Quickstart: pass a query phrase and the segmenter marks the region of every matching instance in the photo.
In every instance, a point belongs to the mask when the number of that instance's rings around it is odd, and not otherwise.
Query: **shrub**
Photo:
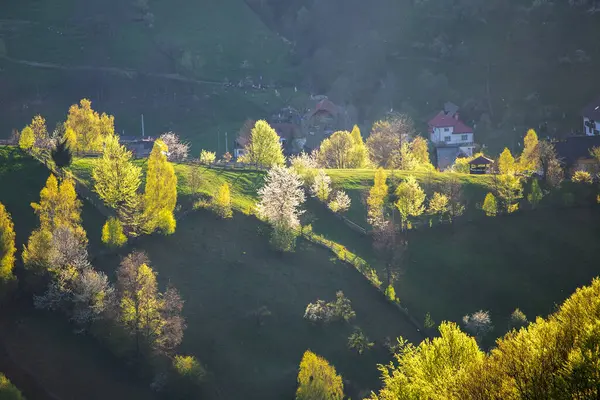
[[[356,327],[353,333],[349,336],[348,341],[348,347],[351,349],[357,351],[361,355],[366,351],[370,349],[374,346],[374,343],[370,342],[368,338],[365,335],[360,328]]]
[[[476,338],[481,339],[486,335],[493,330],[493,327],[490,316],[488,311],[479,310],[481,311],[476,312],[471,315],[465,315],[463,318],[463,322],[465,326],[465,330],[475,336]]]
[[[526,326],[528,322],[526,315],[518,308],[513,311],[510,317],[509,325],[509,329],[519,329]]]
[[[222,218],[231,218],[232,216],[231,202],[230,189],[228,183],[224,183],[219,189],[218,193],[213,199],[213,208],[216,213]]]
[[[424,328],[429,329],[431,329],[435,327],[435,323],[431,316],[429,312],[427,312],[425,316],[424,323]]]
[[[170,395],[169,398],[176,398],[183,399],[196,398],[195,393],[206,378],[207,373],[205,369],[194,356],[188,356],[176,355],[172,361],[170,377],[168,380],[168,390]]]
[[[335,213],[342,213],[346,211],[350,208],[351,203],[351,199],[345,192],[340,190],[336,192],[331,201],[329,202],[328,207]]]
[[[353,310],[351,305],[351,301],[345,297],[342,291],[338,291],[336,294],[336,301],[330,304],[333,310],[333,314],[334,318],[348,322],[352,319],[355,318],[356,314]]]
[[[389,300],[393,302],[394,302],[397,300],[394,287],[390,284],[386,289],[384,293],[386,297]]]
[[[327,323],[333,321],[339,321],[343,320],[348,323],[351,319],[355,318],[356,314],[351,307],[351,301],[345,297],[342,291],[338,291],[336,294],[336,302],[325,303],[323,300],[319,300],[315,303],[309,303],[305,311],[304,318],[312,322],[319,323]]]
[[[272,232],[270,242],[273,247],[277,250],[284,252],[292,252],[295,250],[296,240],[299,235],[297,230],[282,224],[277,224],[272,227]]]
[[[308,304],[305,311],[304,318],[314,323],[326,323],[331,321],[333,317],[333,311],[329,305],[322,300],[317,300],[317,302]]]
[[[24,400],[24,398],[19,390],[8,380],[4,374],[0,373],[0,399],[5,400]]]
[[[215,162],[216,158],[216,154],[217,153],[204,150],[202,150],[200,154],[199,160],[201,164],[211,164]]]
[[[127,238],[123,231],[123,227],[121,223],[118,219],[112,217],[107,220],[102,229],[102,236],[101,238],[103,243],[110,247],[115,247],[115,248],[123,246],[127,242]]]
[[[590,173],[586,171],[580,170],[581,171],[577,171],[573,174],[572,181],[572,182],[576,183],[591,184],[594,182]]]

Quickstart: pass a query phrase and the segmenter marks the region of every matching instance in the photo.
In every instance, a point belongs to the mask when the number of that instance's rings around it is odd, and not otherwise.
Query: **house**
[[[454,160],[461,155],[468,157],[473,156],[474,142],[474,129],[468,126],[459,119],[458,107],[451,103],[446,103],[443,110],[441,111],[428,121],[430,140],[435,148],[438,162],[438,168],[442,170],[453,164]]]
[[[120,141],[128,150],[132,152],[135,158],[141,158],[148,157],[152,150],[156,138],[148,137],[124,136],[120,136]]]
[[[583,132],[588,136],[595,136],[600,135],[600,97],[593,102],[589,104],[582,110],[583,122]]]
[[[600,147],[600,136],[581,135],[579,136],[572,136],[554,144],[556,152],[564,167],[570,174],[578,170],[592,170],[596,168],[597,160],[590,154],[590,150],[594,147]]]
[[[479,156],[469,162],[469,168],[470,174],[485,174],[489,173],[494,162],[493,160],[488,158],[484,156]]]
[[[327,138],[336,131],[351,129],[350,119],[347,110],[343,107],[337,105],[330,100],[325,96],[319,96],[314,99],[318,102],[313,106],[308,107],[301,124],[303,136],[306,138],[305,146],[309,149],[313,149],[318,148],[323,140]]]

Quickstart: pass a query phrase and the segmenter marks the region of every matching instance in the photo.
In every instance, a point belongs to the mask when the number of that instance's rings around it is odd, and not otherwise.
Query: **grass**
[[[389,361],[389,354],[382,346],[385,338],[402,335],[413,341],[418,341],[420,337],[399,311],[392,306],[351,267],[331,258],[330,252],[301,240],[295,254],[280,255],[270,248],[265,228],[254,217],[237,214],[230,220],[221,220],[208,211],[200,210],[180,220],[175,234],[167,237],[151,236],[138,241],[137,248],[147,252],[163,286],[169,282],[179,289],[185,302],[184,311],[188,326],[180,352],[197,356],[213,375],[222,398],[235,398],[245,392],[245,398],[276,399],[292,397],[295,389],[297,368],[304,351],[310,349],[326,357],[351,384],[348,393],[356,395],[359,390],[377,388],[378,381],[377,363]],[[377,348],[362,357],[347,349],[347,340],[353,325],[333,324],[324,327],[314,326],[302,318],[306,305],[319,299],[331,301],[339,289],[351,300],[358,317],[353,323],[361,327],[369,338],[377,343]],[[112,274],[119,261],[119,256],[96,258],[95,264]],[[251,313],[264,306],[272,313],[261,327]]]

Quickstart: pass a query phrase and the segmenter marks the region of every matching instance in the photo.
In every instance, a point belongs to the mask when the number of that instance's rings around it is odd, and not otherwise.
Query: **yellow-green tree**
[[[73,150],[77,149],[78,145],[77,144],[77,136],[75,132],[72,128],[68,127],[66,127],[63,139],[66,143],[69,149],[73,151]]]
[[[141,182],[141,168],[132,163],[132,153],[119,143],[119,137],[112,135],[106,138],[102,157],[98,161],[93,168],[92,175],[94,182],[94,190],[107,205],[116,209],[131,200],[136,194]]]
[[[498,208],[496,198],[492,193],[487,193],[482,206],[482,210],[484,211],[487,216],[496,216],[498,211]]]
[[[341,400],[344,398],[342,377],[338,375],[334,367],[329,364],[325,359],[308,350],[304,354],[300,364],[298,376],[298,387],[296,393],[296,400]]]
[[[250,140],[245,149],[247,153],[241,157],[240,161],[266,167],[270,167],[276,165],[283,165],[285,159],[279,137],[275,130],[264,120],[258,120],[251,132]]]
[[[0,373],[0,399],[5,400],[25,400],[22,394],[18,388],[12,384],[4,374]],[[0,49],[1,50],[1,45]],[[1,56],[1,51],[0,53]]]
[[[221,185],[216,196],[214,197],[213,204],[214,209],[217,213],[217,214],[223,218],[231,218],[232,216],[230,188],[228,182]]]
[[[516,166],[514,158],[508,148],[505,148],[499,157],[498,162],[498,170],[500,174],[514,174],[516,171]]]
[[[151,233],[158,229],[165,234],[172,234],[175,230],[175,221],[173,213],[177,202],[177,179],[173,166],[167,159],[168,148],[160,139],[155,141],[152,151],[148,159],[148,164],[144,197],[145,233]]]
[[[87,99],[81,99],[79,105],[75,104],[70,107],[65,126],[68,131],[69,127],[74,133],[75,140],[71,140],[71,145],[75,144],[74,151],[100,151],[103,145],[104,139],[114,134],[114,117],[104,113],[100,115],[91,108],[91,101]]]
[[[123,231],[123,227],[121,223],[117,218],[112,217],[107,220],[102,229],[101,241],[110,247],[121,247],[127,242],[127,238]]]
[[[538,169],[539,159],[538,142],[538,137],[534,129],[529,129],[524,139],[524,147],[519,162],[519,166],[521,170],[526,171],[534,171]]]
[[[527,199],[533,209],[537,208],[538,205],[543,198],[543,193],[539,185],[538,180],[534,178],[532,180],[530,192],[527,196]]]
[[[26,246],[24,246],[22,254],[23,263],[26,269],[31,270],[37,273],[45,272],[50,266],[50,255],[52,248],[52,233],[46,229],[38,228],[31,233]]]
[[[19,147],[22,149],[27,151],[32,149],[35,143],[35,138],[34,133],[30,126],[26,126],[21,132],[19,140]]]
[[[502,210],[508,214],[512,213],[518,210],[519,204],[519,200],[523,197],[523,193],[521,181],[518,177],[512,174],[507,174],[505,175],[494,175],[493,181],[493,185]]]
[[[359,127],[355,125],[352,130],[351,135],[353,142],[351,159],[350,168],[365,168],[369,163],[368,150],[364,141],[361,134]]]
[[[449,201],[448,196],[435,191],[433,195],[429,201],[429,205],[427,213],[433,216],[435,215],[439,216],[440,221],[443,221],[444,216],[448,213],[449,205]]]
[[[318,154],[318,162],[320,166],[327,168],[332,168],[343,169],[352,167],[353,156],[354,140],[350,132],[344,131],[339,131],[334,133],[328,138],[322,141]]]
[[[15,254],[16,250],[15,243],[15,236],[14,225],[10,215],[3,204],[0,202],[0,283],[14,279],[13,271],[15,260]]]
[[[33,132],[35,140],[35,147],[43,147],[47,143],[49,138],[46,124],[46,120],[40,115],[36,115],[32,120],[30,127]]]
[[[410,144],[410,148],[413,156],[419,166],[427,166],[431,164],[430,160],[428,147],[427,140],[420,136],[416,136]]]
[[[373,186],[370,190],[367,202],[367,218],[370,224],[375,227],[381,225],[384,221],[384,212],[385,202],[388,195],[388,186],[386,183],[387,177],[387,173],[383,168],[379,168],[375,173]]]
[[[423,213],[425,209],[423,205],[426,195],[416,180],[413,176],[408,176],[404,181],[399,184],[395,192],[397,199],[395,204],[399,212],[402,219],[402,225],[403,229],[407,226],[409,217],[418,217]]]

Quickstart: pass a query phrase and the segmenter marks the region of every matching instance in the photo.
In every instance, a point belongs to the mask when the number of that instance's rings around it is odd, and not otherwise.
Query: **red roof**
[[[311,112],[310,117],[311,117],[320,112],[324,112],[328,113],[333,116],[336,116],[338,113],[338,108],[333,102],[328,99],[323,99],[316,104],[314,111]]]
[[[437,115],[428,122],[430,128],[453,127],[453,133],[456,134],[473,133],[473,129],[465,124],[461,121],[451,116],[446,114],[444,111],[440,111]]]

